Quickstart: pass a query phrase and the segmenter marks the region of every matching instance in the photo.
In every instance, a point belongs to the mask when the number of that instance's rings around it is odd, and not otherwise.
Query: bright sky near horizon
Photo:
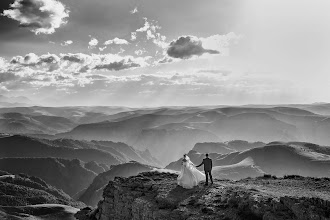
[[[330,10],[330,0],[210,0],[206,1],[192,0],[18,0],[0,0],[0,95],[11,96],[25,96],[39,104],[48,105],[116,105],[138,107],[142,106],[191,105],[223,105],[330,102]]]

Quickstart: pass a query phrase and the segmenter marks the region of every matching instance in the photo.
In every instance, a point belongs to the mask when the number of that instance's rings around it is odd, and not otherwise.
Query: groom
[[[204,170],[206,178],[205,186],[206,185],[208,185],[208,176],[210,177],[211,183],[212,184],[213,184],[212,173],[211,175],[212,167],[212,161],[209,157],[208,159],[208,154],[205,155],[206,157],[200,165],[196,166],[197,167],[201,167],[199,166],[204,165]]]

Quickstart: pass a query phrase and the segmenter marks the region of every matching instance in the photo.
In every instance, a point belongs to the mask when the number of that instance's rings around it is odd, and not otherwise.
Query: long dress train
[[[184,159],[182,164],[181,171],[181,172],[177,179],[177,183],[184,188],[189,189],[193,188],[193,187],[198,185],[199,182],[205,179],[205,175],[203,173],[196,169],[196,168],[192,162],[189,159],[187,160]]]

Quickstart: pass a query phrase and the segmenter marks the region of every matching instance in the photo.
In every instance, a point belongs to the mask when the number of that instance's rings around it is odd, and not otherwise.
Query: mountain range
[[[209,157],[213,160],[214,172],[215,177],[234,179],[240,179],[252,176],[258,176],[265,173],[277,176],[294,175],[317,177],[329,177],[330,163],[330,149],[329,147],[303,142],[271,142],[261,147],[257,147],[243,151],[237,151],[225,154],[214,153],[210,153]],[[192,162],[197,165],[202,162],[202,161],[206,154],[192,150],[188,154]],[[166,168],[179,171],[181,166],[181,159],[169,164]]]

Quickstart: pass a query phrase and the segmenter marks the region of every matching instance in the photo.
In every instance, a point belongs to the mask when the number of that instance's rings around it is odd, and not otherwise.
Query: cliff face
[[[102,198],[102,196],[103,190],[110,180],[114,180],[115,177],[127,177],[131,176],[136,175],[141,172],[151,171],[154,167],[138,163],[138,162],[131,161],[131,162],[123,164],[112,166],[112,168],[108,171],[100,174],[96,177],[95,178],[92,183],[85,191],[80,197],[79,200],[90,206],[96,207],[98,203]]]
[[[247,179],[239,181],[220,180],[216,180],[214,185],[206,187],[201,184],[193,189],[184,189],[176,184],[176,174],[149,172],[140,174],[136,176],[127,178],[116,178],[108,184],[104,190],[103,199],[98,203],[98,208],[94,210],[86,209],[82,210],[76,214],[76,218],[81,220],[85,219],[108,220],[123,220],[127,219],[139,220],[155,220],[184,219],[192,220],[203,219],[225,219],[246,220],[250,219],[257,220],[296,219],[300,220],[315,219],[323,220],[330,219],[330,179],[305,178],[301,177],[292,177],[279,179],[273,178],[267,178]]]

